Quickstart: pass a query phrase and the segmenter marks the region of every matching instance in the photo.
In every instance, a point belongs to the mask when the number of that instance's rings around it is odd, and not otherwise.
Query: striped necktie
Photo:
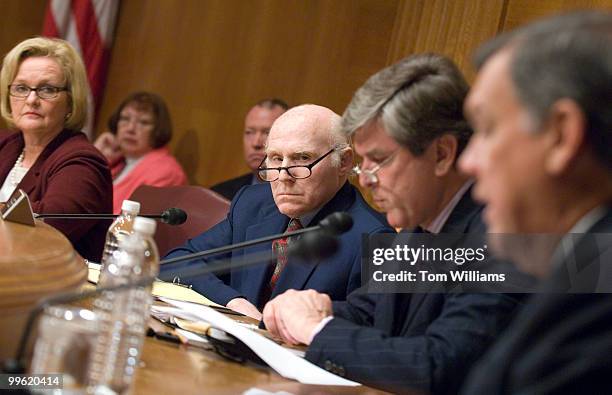
[[[272,248],[277,258],[277,262],[269,284],[271,290],[273,290],[283,270],[287,263],[288,258],[287,247],[289,240],[288,238],[280,238],[282,239],[277,239],[272,242]],[[290,232],[304,228],[298,219],[291,219],[285,232]]]

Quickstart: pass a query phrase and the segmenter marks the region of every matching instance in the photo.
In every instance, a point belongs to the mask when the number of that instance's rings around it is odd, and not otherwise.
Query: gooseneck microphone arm
[[[118,217],[122,214],[110,214],[88,213],[71,214],[57,213],[40,213],[38,214],[34,213],[34,218],[49,219],[80,219],[84,220],[95,219],[113,219]],[[170,208],[165,210],[160,214],[140,214],[137,216],[154,219],[159,219],[164,223],[171,225],[179,225],[185,222],[187,218],[187,214],[184,210],[177,208]]]
[[[325,231],[330,234],[335,235],[343,233],[349,230],[353,224],[351,216],[347,213],[341,212],[336,212],[329,215],[320,221],[318,225],[280,234],[273,235],[225,246],[167,259],[161,261],[160,264],[165,265],[197,259],[228,252],[236,249],[240,249],[263,243],[281,238],[288,238],[315,231]]]
[[[319,225],[311,227],[305,228],[290,232],[278,235],[274,235],[246,241],[235,244],[225,246],[176,257],[162,260],[159,264],[164,265],[187,261],[196,259],[200,259],[208,256],[220,254],[238,249],[249,247],[254,245],[281,238],[282,237],[291,237],[321,229]]]
[[[230,258],[208,263],[204,266],[190,266],[181,268],[175,271],[164,273],[159,273],[159,278],[166,281],[172,278],[184,276],[185,277],[223,273],[233,269],[241,268],[250,266],[254,264],[269,261],[277,255],[271,250],[251,254],[240,258]],[[336,252],[339,246],[339,243],[335,236],[322,232],[316,233],[312,232],[307,234],[296,243],[289,245],[288,254],[306,260],[315,260],[325,258]],[[232,246],[238,250],[239,244]]]

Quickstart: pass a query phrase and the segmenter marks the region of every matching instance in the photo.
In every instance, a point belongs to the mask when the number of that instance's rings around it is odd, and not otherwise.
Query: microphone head
[[[170,208],[166,210],[161,214],[161,222],[171,225],[180,225],[186,222],[187,218],[187,215],[185,211],[179,208]]]
[[[326,232],[322,232],[314,231],[315,232],[304,233],[296,240],[288,245],[288,254],[292,256],[306,260],[318,260],[330,257],[335,254],[339,247],[339,243],[337,237]]]
[[[351,229],[353,225],[353,221],[351,215],[345,212],[334,212],[326,217],[317,224],[324,230],[333,235],[338,235],[346,232]]]

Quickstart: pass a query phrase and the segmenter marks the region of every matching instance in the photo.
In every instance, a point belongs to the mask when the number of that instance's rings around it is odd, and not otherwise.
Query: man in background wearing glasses
[[[368,206],[359,193],[347,180],[353,165],[353,152],[349,145],[349,138],[341,133],[339,116],[327,108],[314,105],[303,105],[291,109],[279,117],[272,126],[266,146],[266,157],[260,166],[259,177],[267,183],[242,188],[233,200],[227,219],[167,255],[174,257],[315,225],[329,214],[338,211],[348,212],[352,217],[354,225],[350,230],[339,237],[340,246],[335,255],[321,263],[297,261],[287,257],[285,247],[291,240],[281,239],[215,257],[215,259],[238,259],[256,253],[274,251],[278,257],[270,264],[232,270],[228,275],[206,275],[180,280],[190,283],[194,289],[216,302],[257,319],[261,319],[261,309],[270,298],[289,289],[312,289],[329,294],[333,300],[344,300],[349,293],[361,286],[361,235],[382,232],[392,232],[382,215]],[[203,260],[195,260],[177,267],[205,264]]]
[[[269,330],[289,342],[309,345],[306,358],[332,372],[363,383],[395,392],[414,390],[425,393],[455,393],[469,367],[505,325],[516,304],[514,299],[502,294],[418,293],[370,294],[365,286],[349,296],[346,302],[332,304],[328,296],[320,293],[289,291],[277,297],[264,307],[264,322]],[[409,57],[375,74],[357,91],[343,116],[343,132],[353,136],[355,150],[364,160],[357,170],[362,185],[371,189],[374,201],[384,210],[391,225],[416,232],[463,234],[485,232],[480,216],[483,207],[472,201],[470,192],[472,181],[457,170],[456,161],[473,132],[463,116],[462,107],[469,87],[457,67],[447,58],[432,54]]]

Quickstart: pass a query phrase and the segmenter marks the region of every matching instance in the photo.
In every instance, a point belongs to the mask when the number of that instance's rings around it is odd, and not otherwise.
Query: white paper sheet
[[[295,355],[287,349],[253,331],[239,325],[234,321],[210,308],[200,305],[168,299],[160,298],[167,303],[180,308],[191,315],[197,316],[201,320],[209,323],[215,327],[233,335],[242,341],[273,369],[283,377],[296,380],[305,384],[351,386],[357,386],[361,384],[337,376]]]

